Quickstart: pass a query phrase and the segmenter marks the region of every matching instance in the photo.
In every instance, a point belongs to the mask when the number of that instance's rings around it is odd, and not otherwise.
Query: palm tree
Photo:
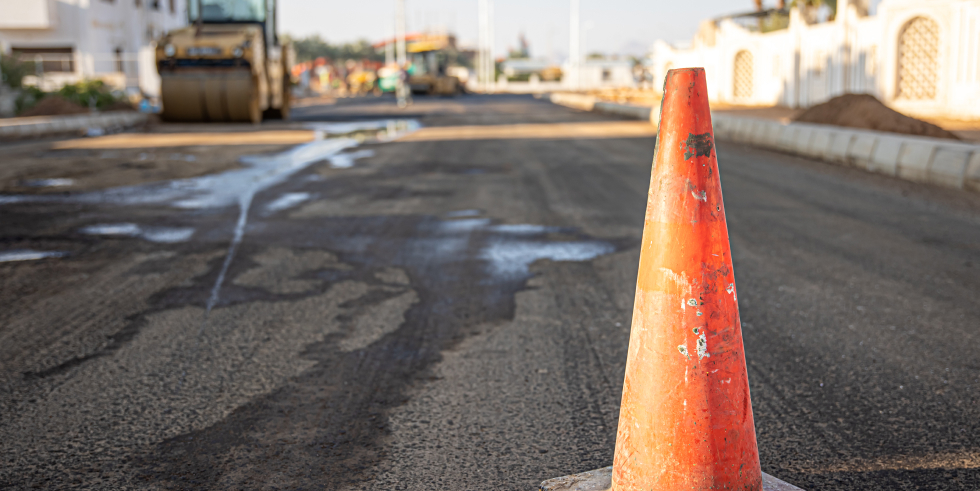
[[[798,5],[800,5],[805,18],[809,21],[812,22],[816,20],[816,14],[818,9],[823,6],[827,6],[830,12],[829,19],[832,20],[836,17],[837,4],[837,0],[792,0],[789,8],[794,8]],[[757,5],[760,0],[756,0]]]

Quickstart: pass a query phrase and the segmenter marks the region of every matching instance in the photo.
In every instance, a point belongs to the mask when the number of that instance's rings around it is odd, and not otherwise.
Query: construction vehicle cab
[[[157,41],[156,59],[161,81],[162,117],[170,121],[245,121],[256,123],[265,118],[289,118],[289,67],[292,61],[291,47],[280,42],[276,28],[276,0],[190,0],[188,9],[191,26],[169,32]]]
[[[463,88],[458,77],[446,73],[450,62],[448,55],[450,51],[455,51],[455,39],[449,35],[441,34],[428,35],[424,34],[413,37],[407,44],[407,51],[410,57],[411,65],[408,71],[408,84],[413,94],[456,95],[462,92]]]

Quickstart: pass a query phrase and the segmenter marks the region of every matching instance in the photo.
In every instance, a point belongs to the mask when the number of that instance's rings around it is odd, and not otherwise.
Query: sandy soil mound
[[[846,94],[834,98],[824,103],[811,107],[794,118],[794,121],[810,123],[827,124],[913,135],[960,140],[957,136],[936,125],[907,116],[890,109],[873,96],[868,94]]]
[[[35,116],[50,116],[61,115],[82,114],[90,112],[89,109],[57,95],[51,95],[44,98],[34,106],[19,115],[24,117]]]

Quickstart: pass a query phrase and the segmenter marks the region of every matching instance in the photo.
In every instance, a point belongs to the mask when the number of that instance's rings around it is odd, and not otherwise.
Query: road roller
[[[276,0],[190,0],[188,7],[190,26],[168,32],[156,42],[156,61],[161,80],[162,119],[170,121],[213,122],[244,122],[259,123],[264,119],[287,119],[289,114],[290,85],[289,72],[293,59],[291,45],[280,41],[276,27]]]

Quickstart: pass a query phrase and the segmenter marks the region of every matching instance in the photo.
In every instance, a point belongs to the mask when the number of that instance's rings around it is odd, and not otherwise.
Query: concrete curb
[[[951,188],[980,191],[980,145],[950,140],[825,125],[797,123],[786,123],[720,114],[713,114],[716,138],[749,144],[863,169],[872,172],[895,176],[909,181],[922,182]],[[773,131],[779,132],[775,140],[772,135]]]
[[[612,484],[612,466],[595,470],[547,480],[540,484],[538,491],[610,491]],[[803,491],[802,489],[771,476],[763,472],[763,491]]]
[[[622,116],[634,119],[650,121],[657,123],[659,119],[659,106],[641,106],[600,101],[594,96],[583,94],[563,92],[549,93],[549,99],[552,103],[584,111],[593,111]]]
[[[60,116],[46,116],[0,119],[0,140],[8,140],[40,137],[71,133],[105,132],[111,130],[122,129],[145,123],[149,118],[148,114],[132,111],[117,111],[115,112]]]
[[[715,138],[743,143],[863,169],[869,171],[898,177],[906,180],[980,192],[980,144],[965,143],[951,140],[807,123],[781,123],[777,121],[712,113]],[[595,111],[659,123],[659,107],[645,107],[598,101],[594,96],[571,93],[552,93],[549,98],[553,103],[580,110]]]

